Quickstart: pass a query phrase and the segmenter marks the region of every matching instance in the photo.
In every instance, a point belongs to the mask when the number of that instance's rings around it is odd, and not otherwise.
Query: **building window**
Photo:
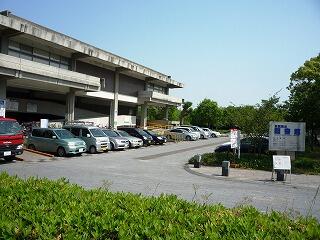
[[[55,67],[62,68],[67,70],[71,70],[71,63],[70,59],[41,49],[35,48],[22,44],[9,40],[9,47],[8,54],[12,56],[19,57],[28,60],[48,65]]]
[[[147,91],[152,91],[164,94],[167,94],[167,88],[165,87],[150,83],[147,83],[146,88]]]

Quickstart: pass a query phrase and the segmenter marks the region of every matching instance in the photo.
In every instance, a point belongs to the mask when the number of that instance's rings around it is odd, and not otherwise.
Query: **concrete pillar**
[[[165,109],[165,120],[167,120],[168,122],[169,114],[169,106],[166,106]]]
[[[112,102],[111,101],[110,112],[110,125],[111,129],[117,129],[117,125],[118,111],[118,103],[119,85],[119,71],[116,70],[115,72],[114,89],[114,98]]]
[[[66,110],[65,119],[67,122],[74,121],[75,109],[75,91],[74,89],[70,89],[69,93],[67,93],[66,104]]]
[[[144,129],[146,129],[147,123],[147,103],[143,103],[145,104],[141,105],[141,110],[140,123],[140,127]]]
[[[5,79],[0,78],[0,99],[6,99],[6,94],[7,84],[7,80]]]

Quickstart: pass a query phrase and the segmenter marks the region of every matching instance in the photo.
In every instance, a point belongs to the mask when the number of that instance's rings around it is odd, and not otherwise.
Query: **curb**
[[[249,183],[254,184],[261,183],[271,185],[277,187],[290,187],[296,189],[301,189],[299,188],[305,189],[307,188],[312,189],[316,189],[312,187],[297,186],[292,184],[293,183],[279,182],[266,180],[268,181],[260,180],[245,180],[233,178],[229,178],[227,177],[223,178],[212,175],[208,175],[201,173],[198,172],[191,169],[188,163],[186,163],[185,165],[184,163],[184,168],[188,173],[202,177],[208,178],[209,179],[213,179],[222,181],[226,181],[242,183]]]
[[[41,155],[48,157],[54,157],[54,155],[46,153],[45,153],[38,151],[25,148],[24,149],[24,150],[30,152]]]

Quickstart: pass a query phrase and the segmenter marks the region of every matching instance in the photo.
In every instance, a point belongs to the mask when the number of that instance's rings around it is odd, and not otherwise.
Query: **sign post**
[[[285,181],[287,176],[287,171],[289,171],[290,175],[290,184],[291,182],[291,163],[290,156],[277,155],[273,155],[273,167],[271,180],[275,181],[274,180],[274,175],[275,171],[285,171],[286,174]]]
[[[240,159],[240,130],[236,129],[231,129],[230,136],[231,145],[231,149],[234,149],[234,153],[236,153],[236,148],[238,151],[238,159]]]
[[[4,99],[0,99],[0,117],[5,117],[6,107],[6,100]]]

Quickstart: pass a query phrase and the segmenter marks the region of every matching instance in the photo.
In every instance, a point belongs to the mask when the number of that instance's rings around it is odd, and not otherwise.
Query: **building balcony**
[[[145,102],[150,103],[168,105],[177,106],[182,104],[182,100],[183,99],[172,96],[171,96],[153,91],[140,91],[138,94],[138,102],[141,103],[141,104]]]
[[[4,54],[0,54],[0,75],[4,75],[11,78],[10,83],[15,86],[24,85],[24,87],[32,86],[33,85],[41,87],[49,87],[74,88],[79,90],[92,91],[100,91],[100,78],[64,69],[55,67],[40,63]]]

